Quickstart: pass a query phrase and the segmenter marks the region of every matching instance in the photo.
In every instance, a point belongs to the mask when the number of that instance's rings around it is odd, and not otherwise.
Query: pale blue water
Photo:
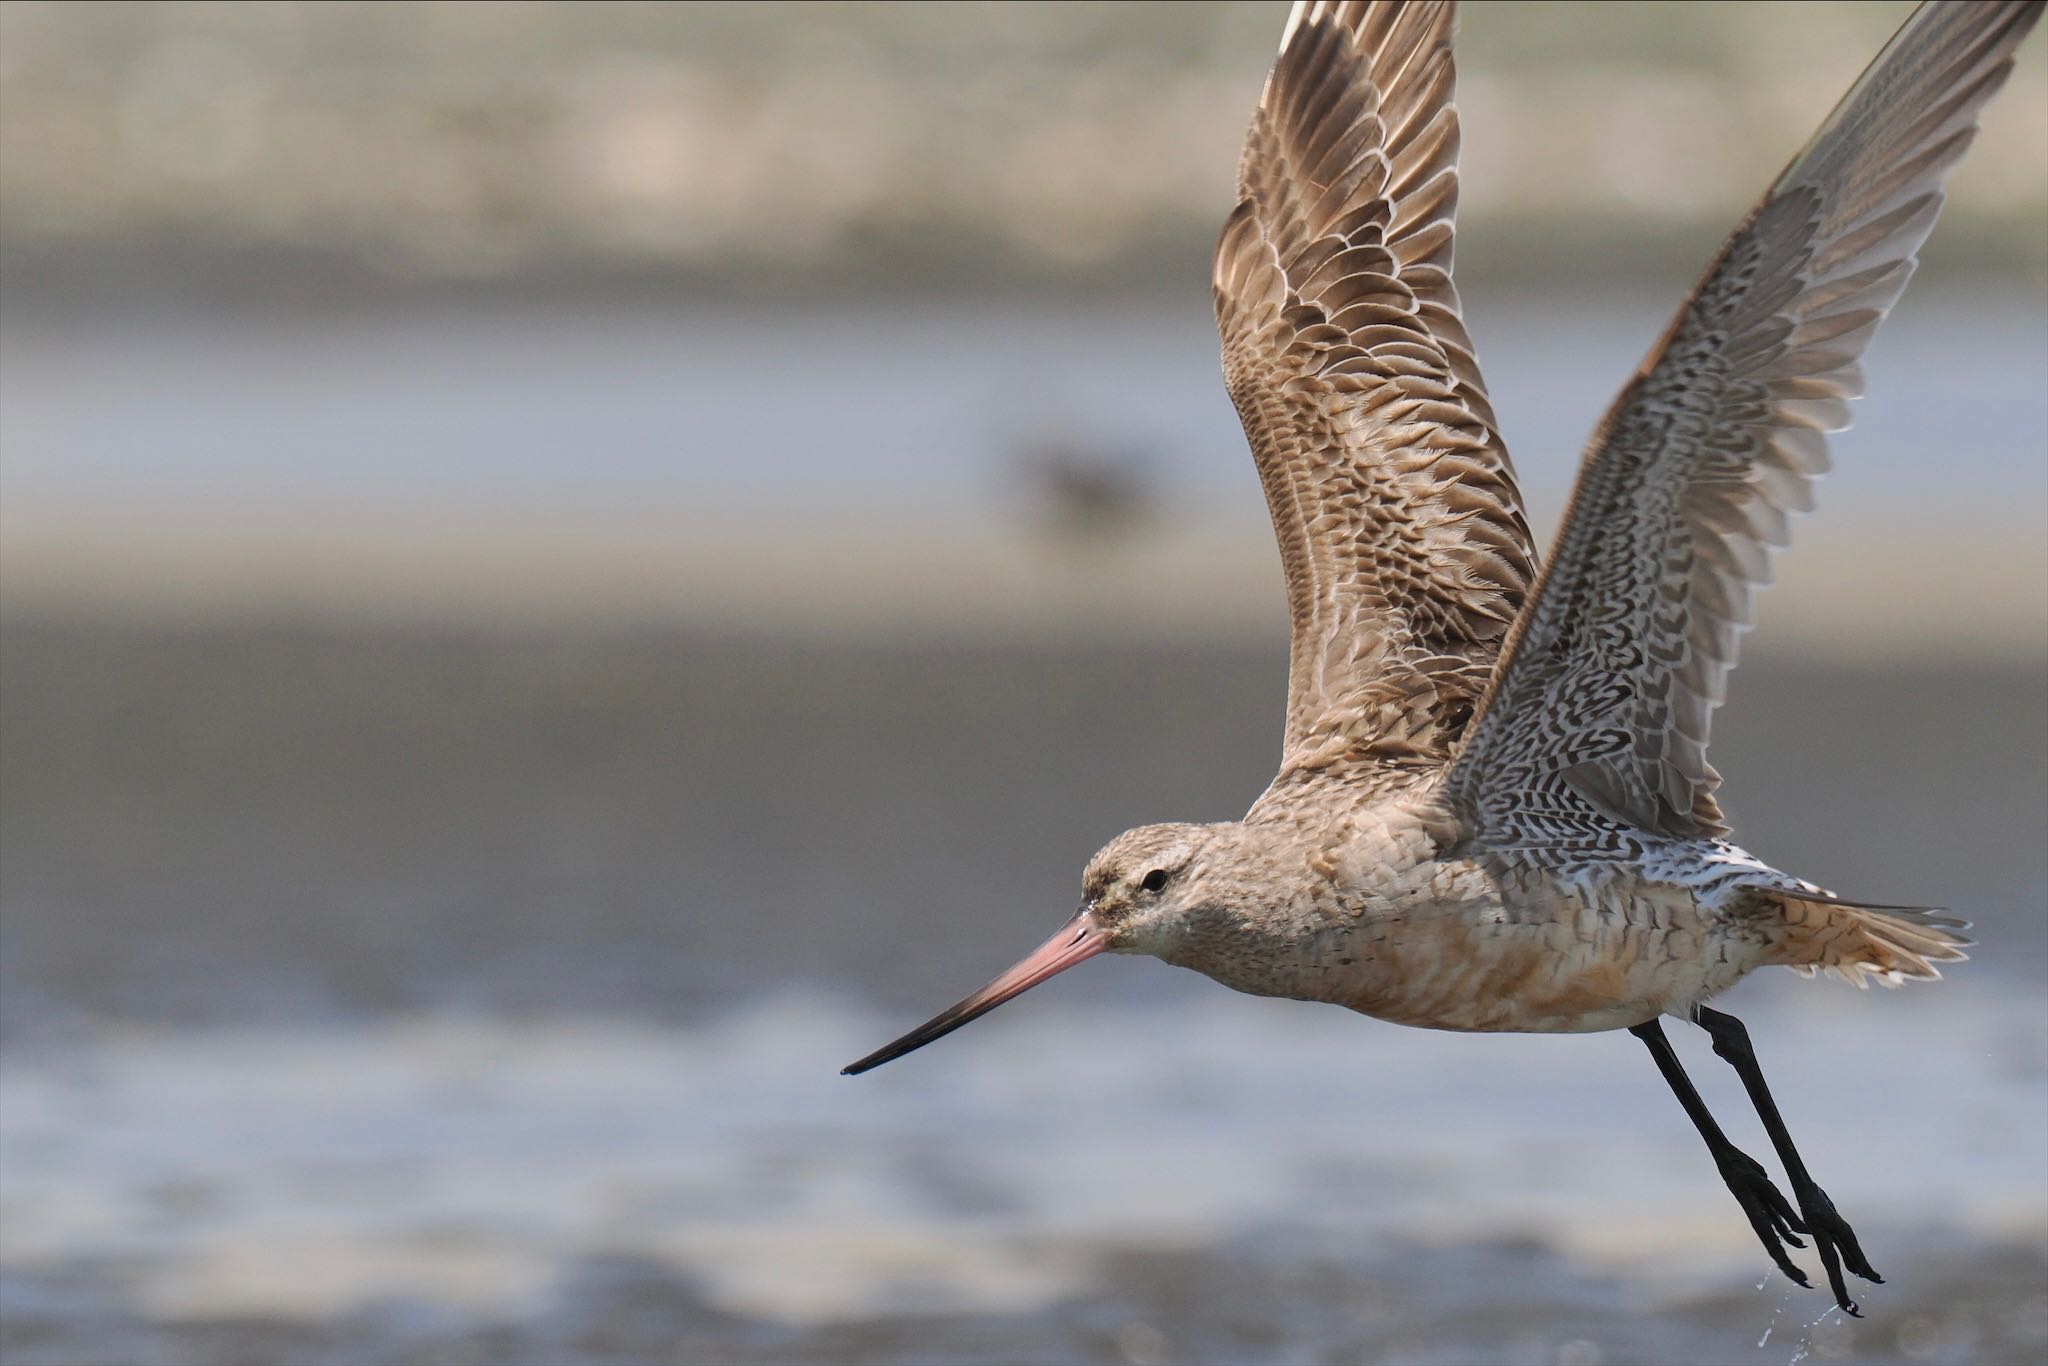
[[[1018,448],[1050,438],[1109,453],[1141,453],[1168,503],[1255,528],[1263,505],[1218,375],[1217,342],[1203,295],[1179,301],[1097,308],[1006,300],[881,308],[850,305],[480,311],[464,314],[90,316],[58,325],[37,314],[0,327],[0,495],[19,518],[44,503],[209,504],[215,511],[303,505],[419,509],[672,507],[680,520],[772,507],[800,518],[1006,510]],[[1871,350],[1870,388],[1822,501],[1831,520],[1917,511],[1931,518],[2022,517],[2048,504],[2048,323],[2035,293],[2007,297],[1909,296]],[[1552,525],[1588,431],[1662,326],[1679,289],[1667,297],[1478,300],[1472,319],[1492,393],[1539,529]]]
[[[977,1360],[1128,1359],[1144,1353],[1076,1350],[1067,1335],[1093,1318],[1126,1335],[1145,1324],[1197,1360],[1242,1360],[1232,1334],[1271,1335],[1258,1359],[1297,1360],[1355,1344],[1354,1360],[1557,1360],[1565,1342],[1590,1341],[1616,1360],[1772,1361],[1750,1346],[1789,1309],[1777,1361],[1805,1342],[1827,1301],[1814,1292],[1751,1289],[1766,1269],[1692,1134],[1630,1037],[1484,1039],[1396,1030],[1339,1014],[1205,992],[1142,1012],[1080,1009],[1055,988],[951,1045],[854,1081],[833,1066],[902,1022],[846,1003],[778,995],[691,1030],[604,1019],[399,1019],[356,1030],[116,1032],[60,1055],[0,1060],[5,1262],[25,1311],[46,1312],[59,1287],[116,1272],[126,1313],[157,1324],[158,1351],[184,1325],[243,1321],[245,1338],[269,1325],[356,1325],[355,1361],[408,1353],[465,1325],[517,1324],[515,1359],[613,1359],[708,1360],[920,1357],[937,1334],[982,1324]],[[2043,1218],[2044,1058],[2024,1038],[2038,1011],[2015,1002],[1798,993],[1781,980],[1739,993],[1801,1141],[1894,1285],[1860,1292],[1871,1319],[1824,1335],[1854,1360],[1896,1360],[1901,1323],[1951,1345],[1941,1360],[2014,1360],[2048,1303],[2021,1290]],[[1280,1266],[1292,1289],[1215,1289],[1198,1308],[1132,1285],[1122,1261],[1172,1258],[1176,1279]],[[594,1293],[624,1269],[666,1288],[673,1336],[642,1338]],[[1739,1142],[1766,1151],[1727,1071],[1689,1030],[1679,1044]],[[1464,1280],[1458,1258],[1505,1265]],[[1910,1099],[1869,1082],[1898,1071]],[[1341,1329],[1317,1322],[1326,1304],[1346,1308]]]

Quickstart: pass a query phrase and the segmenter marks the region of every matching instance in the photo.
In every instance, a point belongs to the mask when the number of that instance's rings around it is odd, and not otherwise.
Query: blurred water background
[[[835,1070],[1004,968],[1066,916],[1087,854],[1131,823],[1239,815],[1272,771],[1286,661],[1281,590],[1255,478],[1217,375],[1206,262],[1281,5],[9,5],[0,8],[0,1360],[12,1363],[769,1362],[2018,1362],[2048,1351],[2048,87],[2037,38],[1962,172],[1916,283],[1868,360],[1872,392],[1771,595],[1715,738],[1737,832],[1756,853],[1853,895],[1951,905],[1976,919],[1981,949],[1943,985],[1870,993],[1768,973],[1733,993],[1806,1154],[1888,1277],[1853,1324],[1778,1281],[1635,1040],[1441,1036],[1226,991],[1146,960],[1096,963],[927,1052],[855,1081]],[[1460,41],[1466,176],[1458,258],[1472,327],[1539,528],[1555,523],[1583,436],[1717,240],[1906,11],[1894,5],[1472,6]],[[1678,1043],[1737,1142],[1765,1149],[1729,1072],[1685,1029]]]

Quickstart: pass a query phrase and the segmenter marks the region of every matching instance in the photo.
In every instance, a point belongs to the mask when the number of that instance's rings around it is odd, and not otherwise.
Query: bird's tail
[[[1968,922],[1930,908],[1857,904],[1826,896],[1783,893],[1780,898],[1784,930],[1776,960],[1809,976],[1827,972],[1866,988],[1874,977],[1892,987],[1907,979],[1935,979],[1941,975],[1935,963],[1965,961],[1964,948],[1972,942],[1960,932],[1969,928]]]

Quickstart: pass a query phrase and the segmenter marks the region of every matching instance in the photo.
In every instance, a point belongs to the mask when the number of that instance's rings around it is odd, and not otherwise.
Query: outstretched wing
[[[1942,186],[1973,140],[1980,110],[2008,76],[2013,50],[2040,13],[2040,3],[1925,3],[1910,17],[1728,242],[1595,433],[1552,559],[1515,631],[1449,787],[1477,810],[1488,837],[1543,839],[1590,807],[1640,828],[1686,838],[1726,833],[1706,752],[1710,721],[1751,618],[1752,590],[1768,581],[1771,549],[1787,544],[1789,515],[1811,508],[1811,481],[1828,466],[1824,433],[1848,425],[1847,401],[1863,391],[1857,358],[1904,287],[1942,201]]]
[[[1453,102],[1452,6],[1445,3],[1296,3],[1248,137],[1239,177],[1240,202],[1226,223],[1215,259],[1214,285],[1226,380],[1255,456],[1282,554],[1293,625],[1284,774],[1353,758],[1441,762],[1472,713],[1532,576],[1535,559],[1509,460],[1497,433],[1450,276],[1459,127]]]

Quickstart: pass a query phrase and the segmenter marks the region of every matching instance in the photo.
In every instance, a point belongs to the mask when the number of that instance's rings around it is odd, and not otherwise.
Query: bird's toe
[[[1765,1250],[1782,1273],[1802,1287],[1811,1288],[1811,1283],[1786,1253],[1787,1246],[1805,1248],[1798,1234],[1808,1231],[1792,1204],[1772,1182],[1759,1162],[1732,1148],[1718,1157],[1721,1174],[1739,1203]]]
[[[1872,1283],[1883,1283],[1883,1279],[1870,1265],[1851,1226],[1843,1219],[1826,1193],[1817,1186],[1810,1184],[1799,1192],[1801,1217],[1815,1244],[1836,1300],[1845,1313],[1860,1317],[1860,1310],[1847,1293],[1844,1269]]]

